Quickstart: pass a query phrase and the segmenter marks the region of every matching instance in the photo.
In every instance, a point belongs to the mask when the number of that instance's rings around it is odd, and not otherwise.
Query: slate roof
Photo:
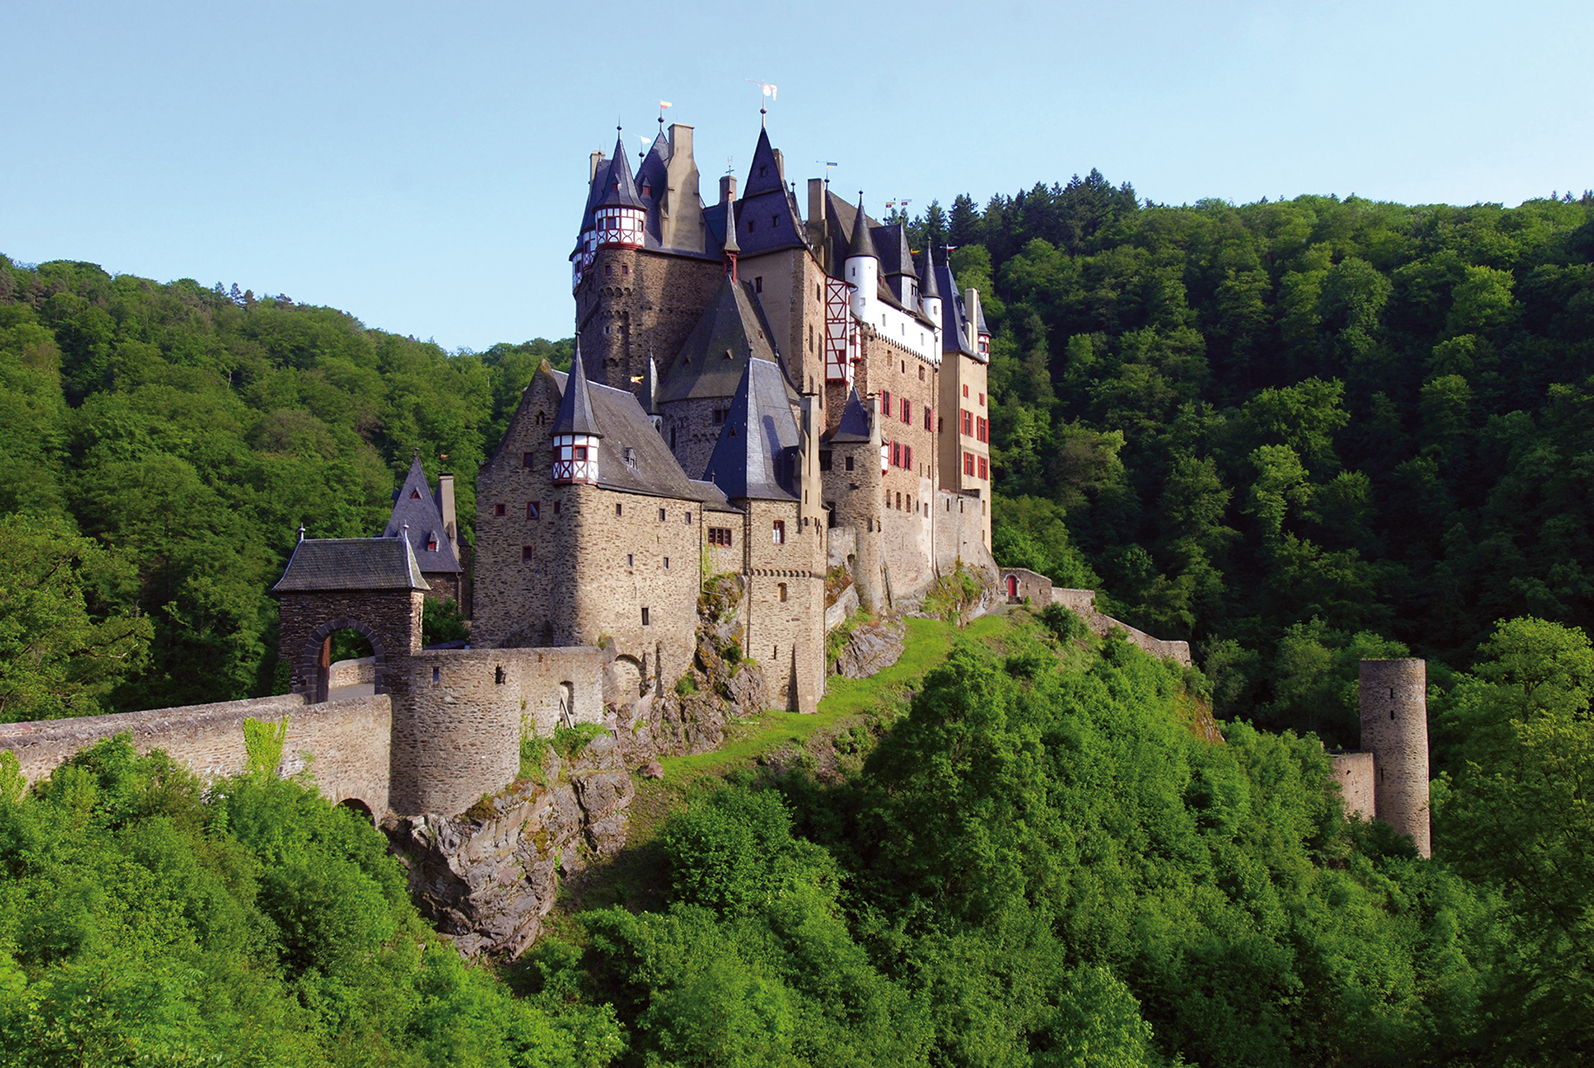
[[[869,415],[854,387],[850,392],[840,420],[828,437],[828,441],[833,444],[846,444],[871,441],[871,433]]]
[[[880,259],[872,235],[873,228],[862,206],[862,193],[855,214],[850,241],[844,259],[848,259],[862,256]]]
[[[598,484],[600,488],[688,500],[705,500],[703,489],[687,477],[632,392],[588,381],[585,387],[597,432],[601,435]],[[569,395],[570,375],[545,367],[538,372],[551,375],[563,398]]]
[[[427,590],[431,588],[423,578],[408,538],[397,537],[360,539],[304,539],[298,543],[281,578],[271,589],[274,594],[297,592],[351,590]]]
[[[933,244],[927,239],[925,249],[923,266],[921,273],[921,296],[926,299],[940,297],[940,293],[936,268],[933,256]]]
[[[794,500],[795,450],[801,446],[800,434],[787,397],[788,384],[780,367],[766,360],[752,359],[748,363],[704,476],[713,482],[728,499]]]
[[[614,157],[610,164],[606,177],[604,190],[593,206],[598,207],[627,207],[643,209],[648,206],[642,201],[637,189],[622,136],[617,139]]]
[[[596,435],[602,433],[597,427],[590,399],[589,383],[585,374],[578,337],[572,363],[574,387],[563,390],[559,409],[552,430],[553,434],[581,434]]]
[[[770,329],[748,283],[735,284],[726,278],[682,345],[675,362],[662,384],[659,403],[691,399],[734,396],[750,358],[778,363],[778,356],[769,339]],[[791,404],[797,403],[797,394],[788,382],[785,388]]]
[[[405,481],[395,498],[393,511],[381,538],[395,538],[403,534],[407,523],[410,546],[423,573],[462,573],[463,569],[456,558],[435,496],[426,478],[420,458],[417,453]],[[428,543],[437,545],[435,549],[428,549]]]
[[[943,264],[936,267],[940,284],[949,295],[942,303],[943,352],[976,355],[970,338],[965,334],[966,318],[964,306],[948,265]]]

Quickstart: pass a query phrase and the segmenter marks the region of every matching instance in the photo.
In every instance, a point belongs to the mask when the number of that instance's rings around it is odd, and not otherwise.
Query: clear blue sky
[[[196,3],[0,0],[6,74],[0,144],[0,251],[18,260],[79,259],[162,281],[186,276],[343,308],[375,327],[435,339],[450,350],[573,332],[567,258],[579,220],[589,151],[612,148],[617,117],[633,152],[656,128],[657,100],[671,100],[670,119],[694,125],[706,199],[730,156],[743,174],[758,132],[759,79],[779,86],[768,127],[798,185],[832,159],[839,189],[864,191],[872,212],[889,199],[911,198],[910,212],[967,191],[978,201],[1095,168],[1161,203],[1333,193],[1407,202],[1506,203],[1594,186],[1594,6],[1586,2],[1103,3],[1032,2],[860,4],[476,3]]]

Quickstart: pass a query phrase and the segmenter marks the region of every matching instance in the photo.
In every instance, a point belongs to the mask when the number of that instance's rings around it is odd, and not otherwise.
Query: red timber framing
[[[825,285],[825,367],[826,381],[832,383],[840,382],[850,386],[853,382],[857,343],[851,328],[851,304],[848,284],[842,280],[827,277]]]

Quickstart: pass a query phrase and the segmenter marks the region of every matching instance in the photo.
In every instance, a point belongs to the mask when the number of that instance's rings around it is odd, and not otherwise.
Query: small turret
[[[638,193],[622,138],[617,138],[614,158],[608,169],[605,188],[598,194],[594,214],[598,247],[634,248],[643,245],[646,222],[646,204]]]
[[[874,306],[878,299],[878,278],[880,263],[863,206],[863,195],[860,190],[855,222],[844,267],[844,278],[853,287],[852,308],[855,315],[866,322],[872,322]]]
[[[587,380],[578,340],[573,360],[552,432],[554,451],[552,478],[556,484],[595,484],[598,479],[601,436],[592,411]]]
[[[933,244],[927,239],[924,254],[920,284],[920,300],[922,312],[936,325],[936,332],[938,342],[942,319],[942,304],[933,254]],[[941,347],[937,344],[934,351],[940,353]]]
[[[725,236],[723,246],[723,256],[725,276],[734,284],[738,283],[737,264],[740,247],[736,237],[735,201],[732,199],[725,202]]]

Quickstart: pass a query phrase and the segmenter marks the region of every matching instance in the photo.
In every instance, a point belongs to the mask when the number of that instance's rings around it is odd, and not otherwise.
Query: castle
[[[1191,663],[1186,643],[1159,641],[1096,612],[1091,591],[1055,590],[1045,577],[992,560],[987,330],[977,290],[958,293],[950,269],[926,246],[916,265],[903,224],[882,225],[816,178],[808,180],[805,218],[779,152],[761,127],[741,197],[735,177],[721,178],[716,203],[702,201],[690,126],[662,128],[634,172],[619,140],[612,158],[593,152],[572,266],[577,346],[570,372],[537,369],[500,443],[478,475],[473,580],[467,583],[449,474],[430,487],[417,455],[380,538],[300,540],[279,583],[280,655],[290,670],[288,697],[11,726],[0,737],[36,779],[92,738],[131,727],[142,749],[160,745],[208,776],[241,769],[243,716],[288,715],[287,752],[314,752],[322,793],[379,815],[456,814],[516,779],[522,733],[597,722],[673,699],[699,648],[699,596],[710,578],[730,578],[739,655],[759,666],[777,707],[812,713],[826,687],[827,584],[868,610],[911,607],[941,575],[963,566],[1004,587],[1008,600],[1064,604],[1101,632],[1120,630],[1152,654]],[[1420,660],[1363,667],[1364,753],[1335,757],[1348,812],[1377,813],[1428,851],[1426,721]],[[372,698],[333,702],[332,634],[351,628],[370,640]],[[456,600],[472,617],[469,647],[422,649],[421,616],[427,597]]]

